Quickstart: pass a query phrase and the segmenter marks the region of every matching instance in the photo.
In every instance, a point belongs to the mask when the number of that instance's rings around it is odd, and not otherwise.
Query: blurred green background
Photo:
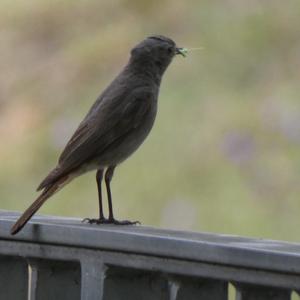
[[[158,116],[153,130],[143,146],[116,171],[113,183],[115,215],[121,219],[139,220],[145,225],[242,235],[294,241],[299,241],[300,223],[300,35],[299,0],[279,1],[238,0],[222,1],[117,1],[28,0],[24,1],[2,0],[0,12],[0,137],[0,208],[23,211],[36,197],[35,188],[56,162],[66,142],[98,95],[127,61],[130,49],[147,35],[162,34],[170,37],[183,47],[205,47],[202,51],[190,52],[187,58],[176,57],[166,73],[161,88]],[[98,209],[94,171],[77,179],[57,194],[43,206],[39,213],[65,216],[96,217]]]

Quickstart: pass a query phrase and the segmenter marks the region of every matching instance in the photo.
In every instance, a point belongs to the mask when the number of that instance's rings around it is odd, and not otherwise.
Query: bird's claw
[[[124,220],[121,221],[113,219],[113,220],[110,221],[110,224],[121,225],[140,225],[142,224],[138,221],[134,221]]]
[[[80,222],[84,223],[87,222],[85,223],[94,224],[106,224],[108,220],[104,218],[95,219],[91,218],[85,218]]]
[[[120,221],[115,219],[110,219],[102,218],[96,219],[88,218],[84,218],[82,221],[82,223],[84,223],[86,222],[90,224],[106,224],[123,225],[139,225],[142,224],[138,221],[134,221],[124,220]]]

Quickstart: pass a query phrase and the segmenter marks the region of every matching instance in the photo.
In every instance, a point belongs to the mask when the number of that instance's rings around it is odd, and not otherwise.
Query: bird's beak
[[[177,47],[175,53],[177,56],[178,54],[184,56],[182,57],[186,57],[187,53],[187,49],[185,48],[181,48]]]

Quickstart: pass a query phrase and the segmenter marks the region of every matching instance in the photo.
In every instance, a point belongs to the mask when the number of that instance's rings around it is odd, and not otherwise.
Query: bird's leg
[[[109,216],[108,219],[105,218],[103,212],[102,193],[101,184],[103,177],[103,169],[99,169],[97,172],[96,177],[98,190],[99,204],[99,219],[94,219],[86,218],[82,221],[84,222],[86,221],[91,224],[108,224],[125,225],[129,225],[138,224],[141,222],[135,221],[129,221],[127,220],[119,221],[115,219],[113,213],[112,198],[110,186],[110,183],[112,179],[115,167],[116,166],[111,166],[109,167],[108,167],[105,173],[105,181],[107,193],[108,201]]]
[[[107,170],[105,174],[105,180],[107,193],[108,201],[109,215],[108,219],[109,221],[113,221],[114,219],[113,213],[112,198],[111,194],[110,183],[112,179],[115,167],[116,166],[110,166]]]
[[[99,219],[100,221],[105,219],[103,211],[102,196],[102,190],[101,185],[103,177],[103,169],[99,169],[96,174],[96,179],[98,191],[99,209]]]
[[[103,169],[99,169],[96,174],[96,179],[98,191],[99,209],[99,219],[94,219],[86,218],[82,221],[84,222],[86,221],[89,223],[95,223],[99,224],[102,223],[106,223],[107,220],[105,219],[103,211],[102,194],[102,190],[101,185],[103,177],[103,173],[104,171]]]
[[[119,221],[115,219],[113,213],[112,198],[110,186],[110,183],[112,179],[115,167],[116,166],[110,166],[107,170],[105,174],[105,180],[107,192],[108,201],[109,215],[108,219],[106,221],[107,223],[119,225],[131,225],[141,223],[137,221],[129,221],[127,220]]]

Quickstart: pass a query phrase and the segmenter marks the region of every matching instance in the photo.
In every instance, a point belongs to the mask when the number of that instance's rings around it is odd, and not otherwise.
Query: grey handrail
[[[168,230],[139,226],[90,225],[82,223],[79,219],[42,216],[34,217],[18,235],[12,237],[8,231],[20,214],[3,211],[0,214],[0,261],[3,270],[11,269],[11,265],[19,267],[17,275],[21,280],[30,282],[23,289],[30,299],[39,299],[42,286],[44,291],[54,293],[56,299],[151,299],[156,296],[160,299],[201,299],[198,295],[205,295],[206,299],[227,299],[228,284],[232,283],[236,289],[237,299],[290,299],[290,292],[300,290],[300,244],[276,241],[246,238],[228,235]],[[0,300],[3,293],[8,293],[7,285],[1,288],[1,276],[7,279],[7,275],[0,271]],[[60,283],[65,281],[72,292],[60,294]],[[48,277],[51,269],[56,270],[50,282]],[[41,299],[53,299],[49,296],[44,295]],[[121,297],[128,292],[129,298]],[[69,282],[71,277],[74,276],[74,282]],[[26,272],[29,265],[30,272]]]

